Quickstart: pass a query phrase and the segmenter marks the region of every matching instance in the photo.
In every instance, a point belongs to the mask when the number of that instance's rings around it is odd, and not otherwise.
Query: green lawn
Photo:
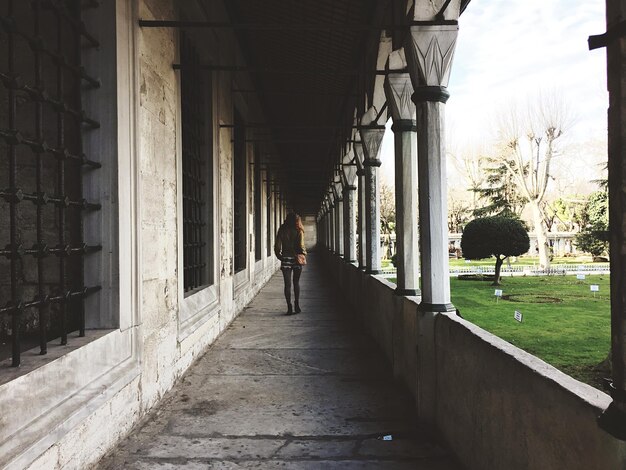
[[[600,378],[606,375],[593,369],[607,357],[610,345],[610,318],[609,275],[587,275],[585,280],[577,280],[575,275],[564,276],[522,277],[507,277],[502,281],[503,298],[496,302],[494,294],[495,287],[484,281],[451,279],[452,302],[458,308],[465,319],[544,360],[577,379],[600,388]],[[515,309],[523,313],[523,322],[519,323],[514,318]],[[599,285],[599,292],[594,296],[590,289],[591,284]]]

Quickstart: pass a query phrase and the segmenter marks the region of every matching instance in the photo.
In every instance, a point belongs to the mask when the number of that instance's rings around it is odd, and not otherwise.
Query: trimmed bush
[[[495,268],[494,285],[500,285],[500,271],[504,260],[510,256],[518,256],[527,252],[530,245],[528,234],[523,224],[518,219],[495,216],[475,219],[467,224],[462,236],[461,246],[465,259],[482,259],[494,256],[496,260]]]

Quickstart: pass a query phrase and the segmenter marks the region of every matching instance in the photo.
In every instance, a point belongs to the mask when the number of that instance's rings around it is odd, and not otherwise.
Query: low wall
[[[422,421],[431,425],[468,469],[626,469],[626,444],[613,438],[598,427],[596,419],[610,403],[610,397],[597,389],[577,381],[537,358],[470,323],[454,315],[444,314],[429,317],[418,311],[418,298],[399,297],[393,293],[396,286],[379,277],[367,275],[355,266],[324,250],[324,259],[353,310],[355,321],[363,326],[375,339],[393,366],[394,375],[412,391]]]
[[[374,339],[385,355],[386,359],[393,367],[395,377],[406,385],[414,396],[418,395],[417,386],[417,351],[418,329],[417,314],[418,298],[399,296],[395,294],[396,285],[379,276],[368,276],[355,265],[347,263],[340,258],[321,248],[320,253],[327,264],[341,290],[343,298],[352,309],[355,324],[365,329]]]

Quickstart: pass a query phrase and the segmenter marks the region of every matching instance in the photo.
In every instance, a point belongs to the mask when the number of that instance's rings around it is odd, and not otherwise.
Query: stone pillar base
[[[449,303],[443,304],[435,304],[423,302],[419,304],[418,308],[420,312],[439,313],[451,313],[456,312],[456,308],[453,304]]]
[[[394,291],[395,295],[402,296],[420,296],[422,292],[418,289],[404,289],[398,288]]]

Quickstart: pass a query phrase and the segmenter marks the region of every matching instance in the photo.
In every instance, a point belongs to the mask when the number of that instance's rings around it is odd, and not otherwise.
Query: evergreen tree
[[[473,213],[474,217],[498,216],[512,218],[519,218],[525,206],[525,199],[520,195],[514,180],[513,176],[505,164],[501,162],[501,159],[487,158],[484,160],[488,165],[484,170],[486,176],[482,187],[473,190],[479,197],[479,202],[484,201],[485,205],[474,210]],[[510,161],[508,166],[514,166],[516,162]]]
[[[591,194],[584,208],[585,217],[587,224],[576,237],[575,241],[578,248],[595,256],[599,256],[608,250],[608,242],[609,238],[608,227],[608,191],[601,190]]]

